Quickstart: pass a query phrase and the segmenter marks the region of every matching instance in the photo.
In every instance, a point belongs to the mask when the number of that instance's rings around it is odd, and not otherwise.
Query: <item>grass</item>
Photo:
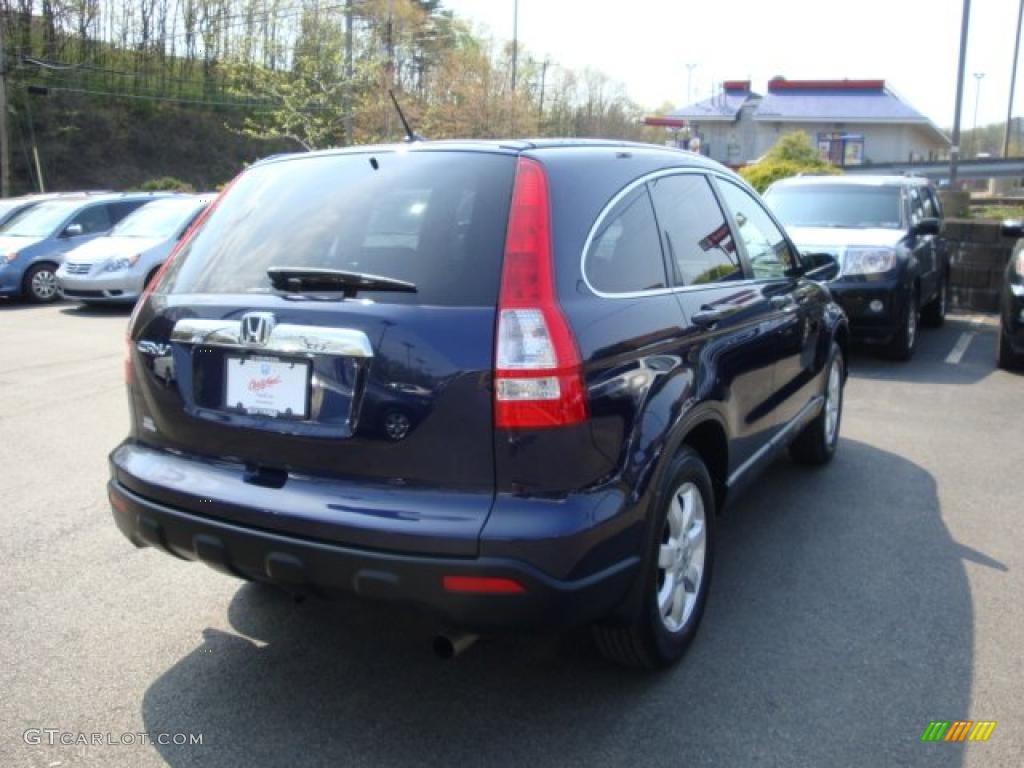
[[[1001,221],[1005,219],[1024,219],[1024,204],[1020,205],[1002,205],[980,206],[972,206],[969,210],[970,218]]]

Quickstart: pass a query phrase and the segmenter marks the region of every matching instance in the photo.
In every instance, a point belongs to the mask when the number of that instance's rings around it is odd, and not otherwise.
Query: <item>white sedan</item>
[[[178,241],[212,198],[207,195],[181,195],[148,203],[124,219],[105,236],[92,240],[69,252],[56,274],[60,290],[65,298],[86,303],[133,303],[159,269]]]

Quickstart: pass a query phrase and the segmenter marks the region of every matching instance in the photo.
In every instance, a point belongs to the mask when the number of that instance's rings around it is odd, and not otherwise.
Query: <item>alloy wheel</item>
[[[906,340],[908,349],[913,349],[916,342],[916,336],[918,328],[918,313],[916,295],[912,295],[910,305],[908,309],[908,314]]]
[[[36,298],[42,301],[47,301],[53,298],[57,291],[57,282],[55,274],[52,270],[44,269],[36,272],[32,275],[31,282],[31,291]]]
[[[665,627],[671,632],[678,632],[687,624],[697,604],[697,598],[704,575],[706,559],[706,520],[703,499],[695,483],[687,482],[680,486],[673,495],[663,529],[658,558],[658,577],[656,583],[656,596],[659,615]]]
[[[832,446],[836,439],[841,409],[842,389],[841,383],[842,379],[839,360],[835,359],[832,363],[830,370],[827,384],[825,408],[825,432],[826,446]]]

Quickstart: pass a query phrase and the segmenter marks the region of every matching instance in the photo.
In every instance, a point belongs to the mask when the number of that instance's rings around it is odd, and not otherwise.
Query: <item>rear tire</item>
[[[887,356],[891,359],[899,361],[908,361],[913,355],[916,348],[919,331],[919,323],[918,290],[916,286],[912,288],[902,315],[898,331],[886,349]]]
[[[949,274],[943,276],[939,289],[939,294],[927,305],[922,310],[921,319],[923,323],[931,327],[941,327],[944,323],[945,318],[948,306],[949,286]]]
[[[595,642],[602,655],[611,661],[625,666],[652,669],[667,667],[680,659],[692,641],[700,624],[709,588],[714,549],[715,501],[710,475],[699,454],[685,446],[676,457],[667,475],[666,492],[660,495],[656,514],[652,521],[655,531],[639,578],[643,579],[641,605],[634,620],[624,624],[600,624],[593,627]]]
[[[825,400],[820,414],[805,426],[789,446],[790,457],[796,462],[814,466],[824,465],[831,461],[838,445],[841,424],[845,375],[845,362],[839,345],[833,342],[825,383]]]
[[[1000,328],[998,332],[997,351],[997,366],[1002,369],[1010,371],[1020,370],[1024,365],[1024,356],[1015,353],[1005,332]]]

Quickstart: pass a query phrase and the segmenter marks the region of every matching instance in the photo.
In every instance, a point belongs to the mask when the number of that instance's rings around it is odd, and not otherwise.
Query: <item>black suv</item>
[[[853,339],[879,345],[893,360],[910,360],[916,347],[920,322],[941,327],[948,307],[950,258],[947,240],[942,236],[943,212],[937,193],[928,180],[919,177],[848,175],[795,177],[777,182],[766,191],[765,200],[785,226],[804,254],[828,253],[840,261],[842,274],[828,286],[849,317]]]
[[[1000,330],[997,345],[997,363],[999,367],[1010,370],[1024,367],[1024,238],[1024,220],[1010,220],[1003,223],[1002,230],[1003,237],[1018,238],[1005,270],[1005,281],[1000,298]]]
[[[831,458],[838,442],[847,340],[846,317],[808,272],[828,273],[835,263],[806,264],[750,188],[724,167],[689,153],[644,145],[549,140],[498,142],[431,142],[275,157],[247,169],[197,223],[132,317],[126,366],[132,433],[112,454],[109,493],[116,523],[129,539],[243,577],[320,593],[343,591],[423,605],[460,630],[596,623],[600,647],[613,659],[651,667],[680,657],[700,622],[713,562],[716,517],[730,497],[787,446],[796,459],[820,465]]]

